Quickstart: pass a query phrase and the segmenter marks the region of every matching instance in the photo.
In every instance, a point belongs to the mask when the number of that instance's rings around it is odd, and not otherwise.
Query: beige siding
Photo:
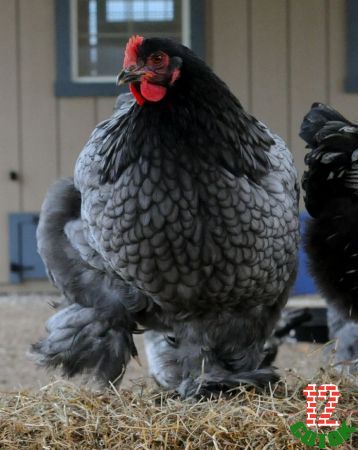
[[[58,119],[59,141],[59,172],[60,176],[72,176],[75,162],[78,154],[87,141],[90,132],[94,127],[96,123],[95,103],[95,99],[87,97],[81,98],[63,98],[58,100]]]
[[[281,135],[284,139],[288,139],[288,70],[287,57],[288,53],[287,0],[264,1],[252,0],[251,5],[251,35],[252,45],[251,49],[252,73],[251,81],[252,101],[252,113],[265,122],[275,132]],[[270,80],[269,86],[267,80]]]
[[[329,67],[328,71],[329,75],[329,99],[332,105],[341,111],[345,115],[354,121],[358,123],[358,94],[346,93],[342,87],[345,80],[345,44],[346,40],[345,29],[345,0],[328,0],[329,5],[328,16],[329,14],[328,27],[328,38],[329,52],[328,61]]]
[[[54,11],[52,3],[45,0],[20,0],[18,37],[19,41],[19,68],[20,82],[19,86],[22,142],[22,194],[24,211],[37,211],[41,205],[42,199],[47,187],[56,177],[56,132],[55,99],[53,95],[53,83],[55,66],[54,61],[54,37],[51,31],[54,20]]]
[[[290,50],[289,54],[290,80],[290,112],[289,135],[291,139],[290,144],[296,155],[296,163],[301,174],[304,168],[303,154],[304,150],[302,141],[298,135],[298,128],[303,116],[309,109],[313,101],[319,101],[324,102],[328,101],[328,91],[327,50],[328,46],[327,37],[327,25],[326,0],[291,0],[289,13],[290,27]]]
[[[287,140],[293,151],[299,171],[303,170],[304,146],[297,134],[301,119],[314,100],[329,102],[355,121],[358,121],[358,94],[345,93],[343,87],[345,72],[345,0],[207,0],[207,56],[214,69],[228,84],[244,106]],[[55,75],[54,0],[1,0],[0,33],[0,236],[2,243],[7,243],[7,214],[13,211],[38,211],[48,185],[58,176],[72,176],[74,162],[95,124],[109,116],[113,108],[114,98],[56,98],[53,93]],[[0,284],[8,280],[8,256],[5,244],[0,253]],[[20,172],[20,182],[10,181],[8,175],[10,169]]]
[[[211,33],[211,47],[210,51],[212,62],[217,74],[230,86],[234,94],[239,97],[241,102],[245,107],[249,107],[249,72],[248,68],[249,64],[249,23],[248,19],[249,9],[249,5],[247,0],[223,0],[223,1],[212,1],[212,19],[211,24],[212,28]]]
[[[98,98],[97,100],[96,113],[96,122],[98,123],[104,120],[109,117],[112,113],[113,112],[113,108],[116,98],[114,97],[109,97],[107,98]]]
[[[248,106],[251,112],[286,139],[293,152],[298,169],[301,175],[304,168],[304,144],[297,135],[301,121],[313,101],[328,102],[354,120],[358,122],[358,94],[344,93],[346,31],[345,8],[346,0],[257,0],[223,1],[211,0],[212,26],[210,57],[214,70],[222,76],[243,103]]]
[[[19,121],[18,108],[17,51],[17,30],[16,5],[14,1],[8,0],[2,3],[0,17],[0,61],[6,61],[6,63],[1,65],[0,74],[0,238],[2,243],[0,254],[0,282],[5,282],[8,278],[8,267],[7,236],[8,232],[7,223],[7,213],[13,211],[18,211],[20,207],[20,191],[18,183],[9,179],[9,172],[12,170],[19,170],[20,162],[19,157],[21,136],[18,131]],[[1,45],[4,41],[7,45]]]

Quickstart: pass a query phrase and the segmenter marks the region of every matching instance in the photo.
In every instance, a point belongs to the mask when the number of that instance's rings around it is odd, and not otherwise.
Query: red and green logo
[[[323,384],[317,388],[317,384],[308,384],[303,392],[306,398],[306,423],[302,422],[298,422],[290,426],[290,430],[296,438],[300,439],[302,443],[310,447],[317,445],[321,449],[325,449],[326,445],[333,446],[338,446],[349,440],[351,434],[357,431],[355,427],[349,426],[344,422],[341,423],[337,420],[332,420],[331,417],[335,409],[340,397],[340,393],[338,387],[333,384]],[[326,400],[328,395],[324,410],[317,419],[317,400]],[[334,427],[337,428],[327,433],[319,432],[315,432],[309,429],[311,427]]]

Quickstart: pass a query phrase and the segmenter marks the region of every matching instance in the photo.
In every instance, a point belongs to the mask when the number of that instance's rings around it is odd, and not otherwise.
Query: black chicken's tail
[[[121,280],[107,272],[100,257],[87,243],[80,217],[81,195],[75,188],[72,179],[61,179],[50,188],[42,207],[37,235],[39,252],[47,268],[49,276],[65,297],[63,306],[47,323],[48,336],[32,346],[33,355],[39,364],[51,367],[61,367],[66,375],[71,376],[83,372],[91,372],[102,381],[114,380],[121,377],[131,356],[137,355],[132,336],[136,329],[136,324],[125,303],[132,294]]]
[[[304,118],[301,127],[299,135],[304,139],[311,150],[304,156],[307,169],[303,174],[302,183],[306,208],[313,217],[317,217],[320,213],[326,209],[328,203],[335,197],[351,195],[358,190],[358,127],[346,119],[334,109],[321,103],[314,103]]]
[[[331,107],[320,103],[313,103],[309,112],[305,116],[301,125],[299,135],[307,144],[311,148],[316,148],[326,137],[339,133],[345,127],[354,127],[354,125],[350,122],[337,111]]]

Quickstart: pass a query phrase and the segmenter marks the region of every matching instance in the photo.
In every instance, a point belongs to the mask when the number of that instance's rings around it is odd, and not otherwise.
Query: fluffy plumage
[[[302,184],[306,206],[312,218],[308,223],[306,234],[304,238],[309,260],[310,269],[328,303],[328,315],[331,338],[338,337],[337,360],[358,359],[358,324],[351,322],[358,320],[358,155],[358,127],[346,119],[331,107],[316,102],[304,119],[301,128],[300,135],[307,143],[310,150],[305,159],[308,169],[303,175]]]
[[[187,48],[171,41],[152,38],[143,40],[137,48],[137,66],[125,67],[119,78],[120,82],[129,81],[135,96],[120,96],[113,117],[98,125],[76,162],[74,181],[60,181],[49,193],[42,209],[38,233],[39,249],[52,279],[71,304],[52,318],[48,326],[50,335],[35,347],[46,365],[61,365],[67,374],[94,369],[103,380],[116,378],[131,355],[136,354],[130,335],[139,327],[145,327],[147,350],[151,372],[163,387],[177,389],[184,397],[215,388],[249,382],[260,385],[276,379],[273,369],[261,367],[265,354],[263,345],[269,337],[284,305],[295,276],[298,235],[298,191],[296,171],[285,143],[245,111],[223,82]],[[163,86],[163,99],[150,101],[140,91],[144,82]],[[88,320],[82,320],[82,307],[89,308]],[[100,350],[103,364],[95,365]],[[61,340],[64,328],[67,340]]]

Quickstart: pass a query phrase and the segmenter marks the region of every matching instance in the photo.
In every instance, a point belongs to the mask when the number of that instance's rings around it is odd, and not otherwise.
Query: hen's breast
[[[187,309],[224,304],[253,306],[260,303],[274,301],[279,293],[283,291],[294,269],[297,244],[297,193],[294,193],[295,177],[285,166],[286,162],[279,151],[273,157],[273,172],[259,184],[249,181],[246,176],[236,177],[220,166],[196,159],[192,155],[183,154],[175,158],[154,151],[150,160],[141,158],[126,169],[115,184],[99,186],[95,179],[95,172],[87,178],[87,187],[82,183],[82,213],[84,221],[88,224],[88,240],[122,278],[144,291],[160,304]]]

